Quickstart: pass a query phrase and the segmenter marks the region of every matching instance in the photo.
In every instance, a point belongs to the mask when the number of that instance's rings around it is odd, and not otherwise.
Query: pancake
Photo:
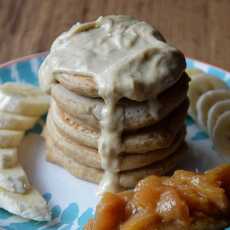
[[[138,130],[135,132],[124,133],[122,138],[123,152],[130,153],[138,153],[138,154],[163,148],[169,147],[172,143],[176,135],[183,125],[187,112],[188,105],[188,101],[186,100],[175,110],[164,119],[155,125],[144,129]],[[65,136],[73,141],[85,146],[97,149],[97,145],[100,134],[100,132],[91,128],[87,126],[82,122],[61,110],[53,100],[49,113],[53,121],[59,130],[61,134]]]
[[[96,83],[94,79],[94,78],[86,76],[82,76],[74,74],[70,74],[63,72],[59,72],[56,76],[56,81],[57,81],[65,87],[65,88],[70,90],[74,92],[79,95],[91,97],[99,97]]]
[[[117,104],[123,108],[124,118],[124,130],[132,130],[142,128],[156,123],[165,117],[175,109],[180,103],[186,99],[187,95],[188,83],[189,79],[186,74],[185,73],[175,85],[158,96],[157,101],[157,105],[158,109],[157,114],[151,110],[152,105],[156,106],[156,100],[150,100],[147,102],[140,102],[132,101],[127,99],[123,99]],[[78,95],[68,90],[60,84],[52,85],[52,95],[59,107],[67,113],[75,117],[84,122],[89,126],[99,129],[100,126],[99,121],[101,117],[101,111],[104,105],[103,100],[100,99],[90,98]]]
[[[168,173],[173,170],[182,156],[186,148],[183,143],[176,153],[161,161],[153,164],[147,167],[144,167],[137,170],[133,170],[119,173],[119,181],[120,185],[125,189],[132,188],[136,185],[138,181],[149,175],[155,174],[156,175],[164,175]],[[52,145],[47,147],[47,160],[56,164],[63,167],[73,175],[81,179],[91,182],[95,183],[99,183],[103,175],[103,170],[93,168],[80,164],[72,159],[72,158],[66,155],[58,148],[54,145]]]
[[[60,83],[62,85],[67,89],[74,92],[79,95],[90,97],[99,97],[97,86],[95,81],[94,78],[87,76],[81,76],[78,74],[71,73],[59,71],[55,76],[56,77],[56,81]],[[173,80],[172,83],[176,83],[176,82],[179,78]],[[181,74],[176,75],[179,77],[180,75]]]
[[[139,98],[143,95],[143,92],[138,94],[138,90],[146,89],[144,93],[157,91],[161,92],[175,83],[186,68],[186,63],[184,55],[177,49],[167,43],[159,31],[143,21],[140,21],[128,16],[114,15],[97,18],[99,19],[85,24],[78,23],[72,26],[70,30],[58,36],[51,46],[50,51],[39,69],[39,81],[41,86],[44,90],[49,91],[51,84],[57,81],[61,81],[77,93],[93,97],[97,97],[102,85],[116,74],[116,78],[119,84],[114,87],[116,91],[125,91],[121,89],[129,89],[124,92],[131,91]],[[127,78],[130,84],[127,85]],[[99,84],[102,79],[103,84]],[[133,99],[131,94],[129,98]],[[108,77],[105,73],[108,73]]]
[[[81,164],[91,167],[95,167],[96,168],[101,169],[101,164],[100,157],[97,150],[79,144],[62,135],[57,128],[52,120],[50,116],[48,116],[46,139],[47,145],[56,146],[61,151],[72,158],[73,160],[77,161]],[[142,154],[124,154],[119,156],[119,166],[118,171],[122,171],[134,169],[146,166],[151,164],[154,162],[159,161],[165,158],[174,153],[183,141],[185,136],[185,128],[179,131],[172,145],[167,148],[157,150]]]

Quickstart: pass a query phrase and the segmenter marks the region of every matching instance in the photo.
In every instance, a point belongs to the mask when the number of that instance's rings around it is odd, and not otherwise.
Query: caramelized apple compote
[[[84,230],[168,230],[193,229],[199,230],[222,229],[230,223],[230,165],[223,165],[208,171],[203,174],[181,170],[176,171],[171,177],[165,177],[151,176],[144,179],[138,183],[134,190],[115,194],[109,193],[105,193],[102,198],[96,209],[96,215],[95,220],[90,220]]]

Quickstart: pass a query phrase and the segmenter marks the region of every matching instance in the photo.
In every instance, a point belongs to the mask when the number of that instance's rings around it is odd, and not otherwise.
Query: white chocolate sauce
[[[132,100],[139,101],[149,100],[149,104],[150,114],[157,118],[159,107],[156,97],[160,93],[174,84],[185,67],[183,55],[177,50],[166,43],[160,33],[147,23],[140,21],[128,16],[108,16],[99,18],[96,21],[83,24],[78,23],[72,27],[69,31],[62,34],[54,41],[49,54],[41,66],[39,74],[40,82],[43,89],[49,91],[52,83],[55,82],[55,77],[62,72],[70,74],[72,73],[84,76],[89,76],[93,77],[97,85],[99,95],[103,98],[105,103],[102,111],[100,123],[101,129],[101,134],[98,145],[98,151],[100,155],[102,167],[105,171],[104,176],[100,184],[100,192],[109,191],[119,191],[119,163],[118,156],[122,151],[121,135],[123,130],[123,122],[124,118],[123,109],[118,105],[118,101],[122,98],[128,98]]]

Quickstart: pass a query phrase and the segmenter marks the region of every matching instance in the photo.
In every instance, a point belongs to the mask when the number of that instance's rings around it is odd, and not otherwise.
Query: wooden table
[[[157,27],[165,36],[169,41],[184,52],[188,56],[217,65],[226,69],[230,70],[230,0],[0,0],[0,63],[16,58],[30,54],[48,50],[52,42],[58,34],[66,30],[76,21],[84,21],[94,19],[101,15],[114,14],[128,14],[147,21]]]

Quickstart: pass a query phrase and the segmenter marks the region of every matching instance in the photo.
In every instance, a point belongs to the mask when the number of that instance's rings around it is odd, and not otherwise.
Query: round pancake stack
[[[123,129],[121,138],[122,150],[118,157],[119,161],[119,182],[121,187],[126,188],[133,188],[139,180],[148,175],[153,174],[163,175],[174,169],[185,148],[184,140],[186,132],[184,121],[186,117],[188,106],[187,92],[189,79],[184,71],[185,67],[185,62],[184,57],[179,51],[175,55],[175,68],[172,76],[168,75],[166,79],[160,79],[168,82],[168,86],[160,92],[156,98],[152,98],[136,100],[129,99],[125,97],[118,101],[118,106],[123,110]],[[55,73],[55,81],[51,86],[50,92],[52,97],[52,101],[47,119],[46,128],[44,134],[47,145],[47,159],[63,167],[75,176],[88,181],[99,183],[102,177],[103,173],[100,156],[98,152],[98,141],[100,137],[100,122],[104,102],[100,95],[97,83],[94,78],[69,71],[59,71]],[[45,69],[45,63],[41,68]]]
[[[187,113],[188,105],[188,101],[186,95],[188,87],[188,78],[184,73],[174,86],[159,95],[160,107],[160,115],[159,120],[155,120],[150,111],[148,102],[137,102],[124,99],[119,103],[124,107],[125,115],[125,119],[124,123],[125,129],[122,136],[122,143],[124,147],[124,151],[120,156],[120,183],[122,187],[129,188],[134,186],[138,180],[150,174],[154,173],[164,175],[175,167],[179,157],[184,147],[185,128],[184,121]],[[70,88],[68,83],[63,80],[53,86],[51,91],[52,101],[48,116],[45,134],[48,150],[47,159],[64,167],[74,175],[85,180],[98,183],[100,180],[103,172],[101,168],[100,159],[97,149],[98,140],[100,133],[99,119],[103,103],[102,99],[95,97],[94,90],[95,85],[91,82],[92,86],[83,78],[75,76],[81,83],[81,90],[78,90],[79,85],[77,83],[76,89],[72,83]]]

